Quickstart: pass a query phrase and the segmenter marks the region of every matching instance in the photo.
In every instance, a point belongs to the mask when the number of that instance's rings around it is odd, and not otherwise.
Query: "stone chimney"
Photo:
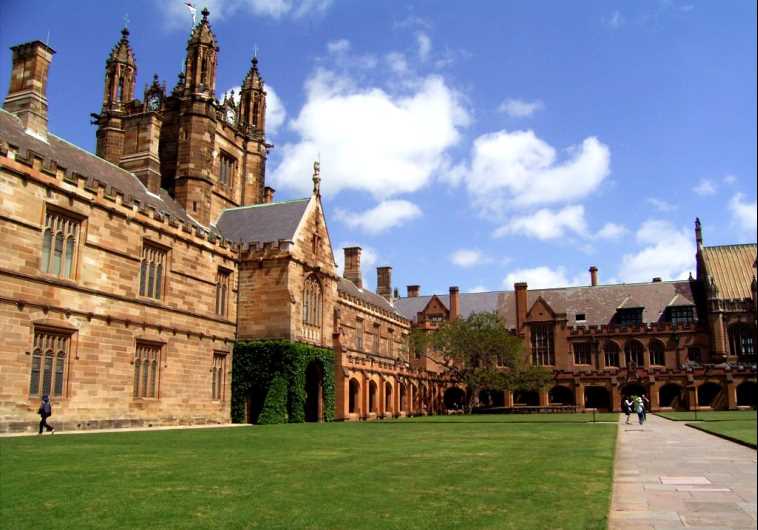
[[[662,278],[660,277],[653,277],[652,280],[653,283],[658,283],[662,282]]]
[[[528,309],[527,307],[528,303],[528,287],[526,282],[519,282],[514,284],[516,309],[516,324],[517,332],[520,333],[525,323]]]
[[[376,293],[390,301],[392,300],[391,275],[392,267],[388,266],[384,266],[380,267],[377,267],[377,288]]]
[[[456,286],[450,286],[449,289],[449,320],[454,320],[460,317],[460,299],[459,288]]]
[[[9,91],[4,103],[5,110],[18,116],[27,132],[47,142],[48,122],[48,106],[46,91],[49,66],[55,51],[40,41],[34,41],[12,47],[12,70]]]
[[[357,287],[362,288],[362,284],[361,265],[360,266],[362,248],[358,247],[346,247],[344,250],[344,271],[343,276],[354,283]]]
[[[269,186],[264,186],[263,202],[267,204],[272,203],[274,199],[275,189]]]
[[[420,292],[420,286],[418,285],[408,285],[407,288],[407,297],[410,298],[414,297],[418,297]]]
[[[597,286],[598,284],[598,268],[595,266],[591,266],[589,269],[591,282],[591,286]]]

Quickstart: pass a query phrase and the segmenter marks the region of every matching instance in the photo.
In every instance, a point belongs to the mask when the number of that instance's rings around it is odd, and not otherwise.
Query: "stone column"
[[[660,409],[660,397],[659,399],[660,382],[656,381],[650,385],[649,389],[650,395],[650,407],[651,411],[656,411]]]
[[[545,407],[549,406],[549,397],[548,390],[549,389],[543,388],[539,390],[539,403],[541,407]]]
[[[688,406],[689,410],[696,410],[698,407],[697,386],[693,385],[687,388],[688,396]]]
[[[508,408],[512,408],[513,406],[513,392],[510,390],[504,390],[503,393],[504,406]]]
[[[574,389],[575,397],[575,401],[578,412],[585,408],[585,402],[584,383],[576,383]]]
[[[733,380],[726,383],[727,401],[729,410],[737,410],[737,387]]]
[[[612,384],[611,389],[611,403],[612,411],[617,412],[621,410],[621,400],[620,389],[617,384]]]

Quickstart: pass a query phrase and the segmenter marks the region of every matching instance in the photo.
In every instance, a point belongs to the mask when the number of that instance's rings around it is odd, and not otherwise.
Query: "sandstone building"
[[[359,419],[439,412],[444,409],[445,378],[428,358],[411,356],[407,347],[411,325],[424,326],[479,310],[497,310],[533,347],[535,362],[556,367],[557,389],[535,396],[502,396],[504,402],[572,402],[579,406],[616,407],[621,384],[633,361],[640,379],[663,396],[677,385],[677,400],[660,398],[661,406],[708,401],[712,406],[737,407],[755,376],[755,315],[754,246],[699,247],[696,281],[535,291],[518,284],[515,293],[461,294],[454,290],[447,296],[396,298],[389,267],[377,268],[377,294],[362,288],[361,248],[346,248],[344,276],[338,274],[321,202],[319,166],[314,164],[312,196],[278,203],[266,181],[266,160],[271,147],[265,136],[266,89],[256,57],[243,75],[239,97],[217,98],[215,83],[219,46],[205,11],[188,38],[185,65],[171,90],[155,76],[140,98],[136,92],[138,66],[126,28],[105,61],[103,98],[93,118],[97,140],[96,155],[77,147],[48,131],[46,85],[54,50],[37,40],[13,47],[13,72],[0,118],[0,234],[6,250],[0,259],[0,431],[33,429],[40,396],[49,393],[55,405],[56,427],[68,429],[229,421],[233,346],[237,340],[279,338],[333,349],[336,357],[336,418]],[[702,399],[707,384],[720,384],[714,398]],[[593,388],[606,389],[605,402],[594,396]]]

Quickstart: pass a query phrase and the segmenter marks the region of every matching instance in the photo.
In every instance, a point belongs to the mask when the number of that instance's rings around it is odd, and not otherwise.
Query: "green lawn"
[[[454,415],[427,416],[386,420],[384,422],[400,422],[404,423],[413,422],[442,423],[457,422],[472,423],[580,423],[593,422],[593,414],[589,413],[543,413],[521,414],[515,413],[513,414],[474,414],[467,416],[462,415],[458,416]],[[595,413],[594,421],[601,422],[618,422],[619,413]]]
[[[712,421],[705,422],[689,423],[686,425],[694,426],[699,429],[737,439],[756,447],[757,437],[756,432],[757,424],[755,419],[720,421],[716,422]]]
[[[747,420],[756,420],[756,410],[748,410],[746,411],[697,411],[697,415],[694,411],[666,412],[659,412],[655,414],[671,420],[680,421],[725,421],[738,420],[742,421]]]
[[[0,519],[6,528],[269,528],[296,529],[420,528],[605,529],[612,486],[612,469],[617,425],[613,423],[514,423],[509,416],[476,416],[412,419],[381,422],[283,425],[234,428],[8,438],[0,440]]]

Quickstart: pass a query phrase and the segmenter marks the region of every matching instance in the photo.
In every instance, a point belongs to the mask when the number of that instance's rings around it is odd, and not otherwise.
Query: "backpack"
[[[52,410],[50,402],[48,401],[49,402],[44,402],[41,408],[43,415],[47,416],[51,416]]]

